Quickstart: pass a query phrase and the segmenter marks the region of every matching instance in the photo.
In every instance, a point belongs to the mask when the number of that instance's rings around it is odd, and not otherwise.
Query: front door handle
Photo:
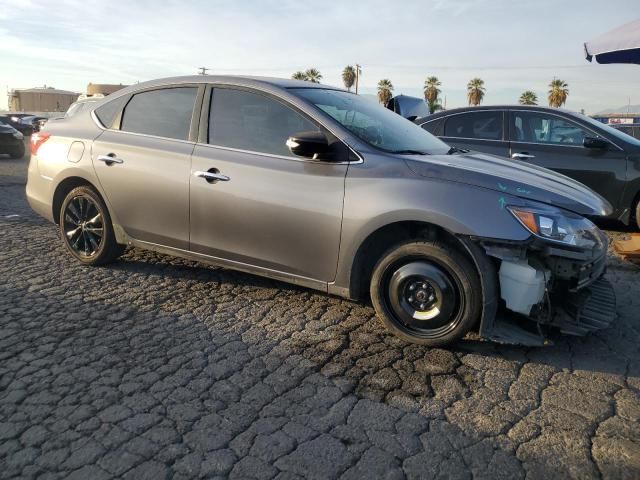
[[[205,179],[208,183],[214,183],[218,181],[229,181],[230,177],[221,173],[215,169],[211,169],[208,171],[198,171],[194,172],[194,176]]]
[[[511,157],[513,159],[524,160],[528,159],[535,158],[535,155],[532,155],[527,153],[521,152],[523,153],[513,153]]]
[[[115,154],[108,154],[106,155],[99,155],[96,160],[103,162],[108,166],[112,165],[113,164],[123,164],[124,162],[125,161],[115,156]]]

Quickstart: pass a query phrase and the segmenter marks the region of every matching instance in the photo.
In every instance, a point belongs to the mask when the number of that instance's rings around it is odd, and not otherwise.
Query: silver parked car
[[[299,81],[244,77],[193,76],[158,80],[123,89],[68,119],[50,123],[33,137],[26,196],[35,212],[57,224],[66,250],[85,265],[100,265],[116,259],[128,245],[217,264],[355,299],[369,295],[379,316],[390,330],[407,341],[431,345],[446,344],[477,328],[481,336],[500,341],[536,345],[545,343],[552,326],[576,336],[607,326],[615,316],[615,296],[604,277],[608,239],[586,217],[610,214],[610,204],[582,184],[540,167],[483,154],[462,153],[384,107],[340,89]]]

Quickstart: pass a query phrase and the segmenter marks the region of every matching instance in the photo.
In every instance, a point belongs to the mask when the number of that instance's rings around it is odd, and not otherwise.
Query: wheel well
[[[53,198],[52,207],[52,212],[54,221],[57,225],[59,221],[59,214],[62,203],[69,192],[77,187],[85,185],[95,188],[89,181],[81,177],[68,177],[61,182],[56,188]]]
[[[425,222],[411,221],[404,221],[386,225],[371,233],[360,246],[357,251],[352,266],[350,280],[350,297],[361,299],[368,297],[370,279],[376,263],[385,252],[393,246],[406,241],[422,239],[432,241],[437,240],[445,243],[471,259],[468,252],[462,245],[460,241],[456,236],[439,226]]]

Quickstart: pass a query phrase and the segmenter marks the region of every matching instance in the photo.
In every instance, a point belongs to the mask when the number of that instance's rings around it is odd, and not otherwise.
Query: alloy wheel
[[[84,258],[89,258],[95,255],[100,249],[104,240],[104,230],[103,215],[93,199],[86,195],[79,195],[72,198],[66,205],[63,218],[63,229],[66,242],[76,254]]]

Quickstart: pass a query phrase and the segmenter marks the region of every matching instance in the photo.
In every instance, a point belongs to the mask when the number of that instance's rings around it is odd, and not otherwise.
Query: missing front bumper
[[[557,302],[547,322],[539,321],[537,329],[526,328],[536,324],[524,317],[505,310],[499,312],[493,323],[482,329],[481,336],[485,338],[499,343],[514,344],[529,346],[538,346],[549,345],[554,343],[547,337],[551,327],[566,335],[581,336],[608,328],[617,317],[615,292],[610,282],[606,278],[602,277],[589,286],[575,293],[569,294],[561,304]]]
[[[602,276],[588,287],[569,295],[554,313],[550,325],[559,328],[562,333],[572,335],[580,336],[609,327],[616,317],[616,297],[612,284]]]

